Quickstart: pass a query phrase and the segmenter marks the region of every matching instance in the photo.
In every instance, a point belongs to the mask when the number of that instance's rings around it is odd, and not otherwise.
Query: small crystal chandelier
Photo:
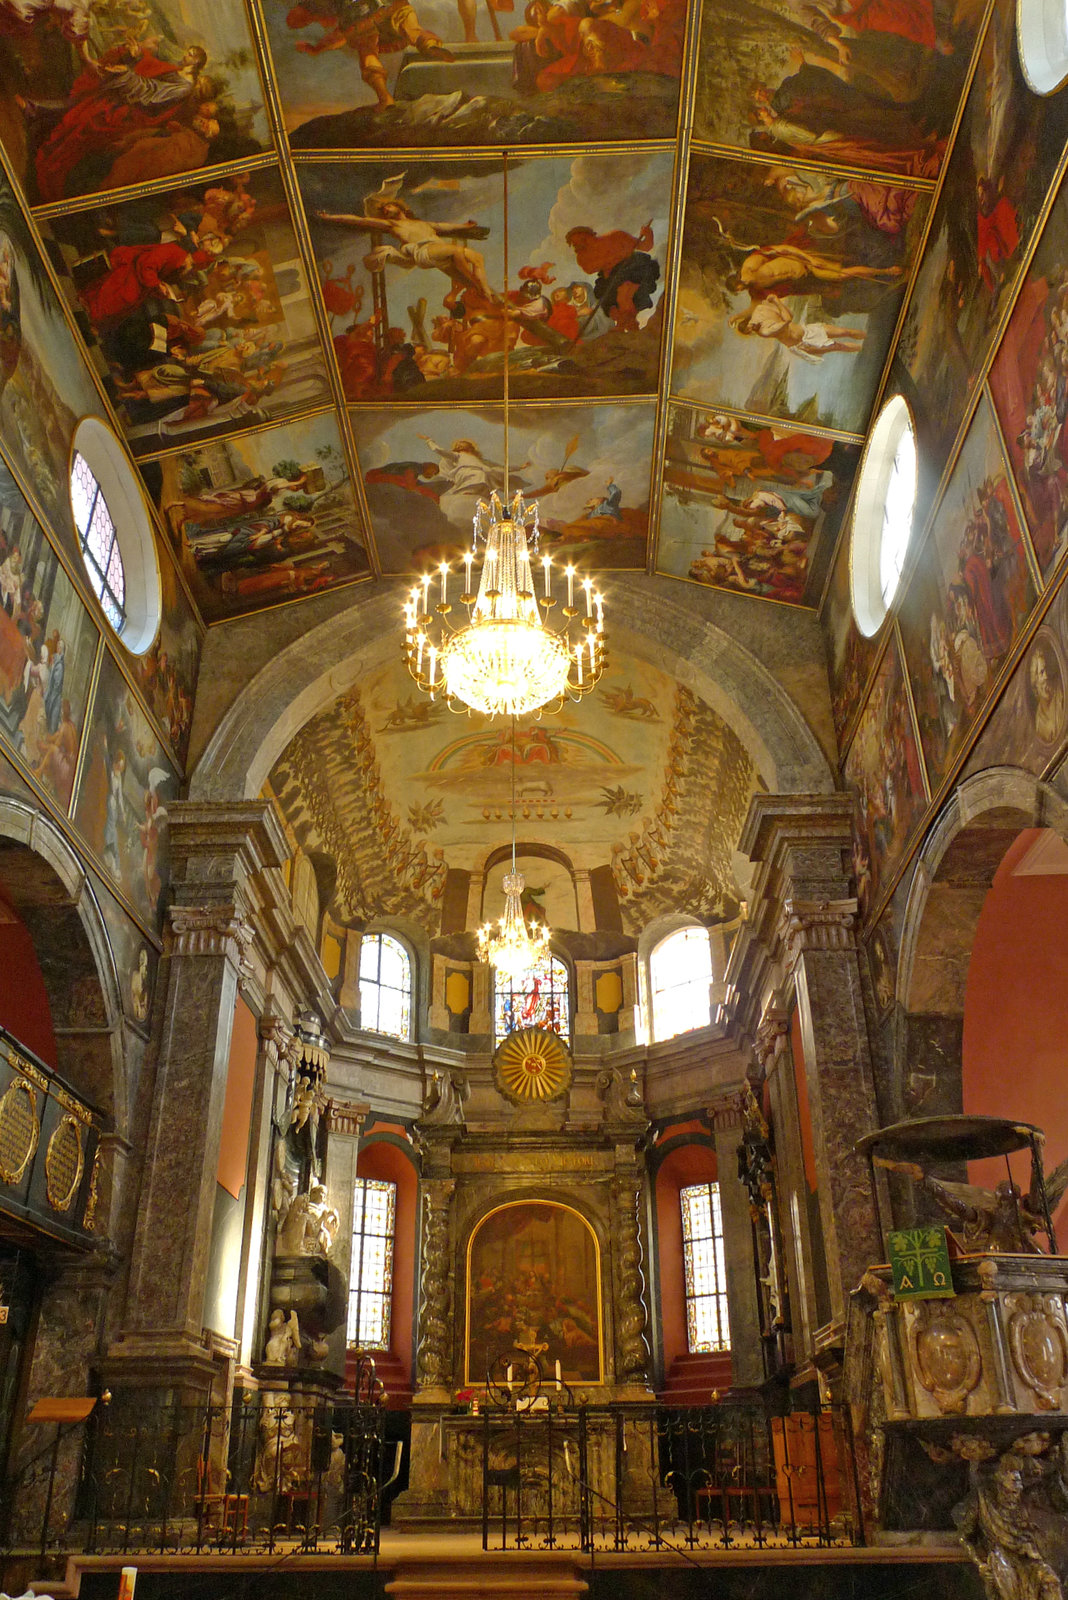
[[[405,606],[405,661],[417,685],[433,697],[443,693],[447,705],[490,715],[522,716],[584,696],[598,683],[606,662],[602,596],[571,566],[554,570],[551,555],[540,555],[542,595],[537,595],[530,553],[538,554],[539,524],[537,501],[526,502],[521,490],[509,496],[509,346],[505,337],[503,373],[504,423],[503,497],[496,489],[476,506],[472,546],[464,557],[465,575],[459,601],[467,616],[456,625],[449,596],[450,567],[446,561],[410,590]],[[508,306],[508,156],[504,158],[504,307]],[[473,571],[481,543],[484,547],[476,590]],[[566,585],[566,600],[555,623],[553,613]],[[584,596],[584,606],[575,604],[576,584]],[[431,593],[437,577],[437,600]],[[554,578],[561,595],[553,595]]]
[[[505,907],[503,916],[495,922],[487,922],[477,930],[477,946],[479,959],[490,964],[501,976],[513,978],[530,970],[549,948],[549,928],[538,922],[527,924],[521,905],[521,896],[526,882],[516,865],[515,742],[515,719],[513,715],[511,724],[512,852],[511,871],[504,876]]]

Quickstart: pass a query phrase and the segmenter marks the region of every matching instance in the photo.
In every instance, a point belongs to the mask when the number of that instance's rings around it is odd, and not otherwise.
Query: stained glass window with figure
[[[567,968],[563,960],[547,952],[527,971],[512,977],[497,976],[495,987],[495,1038],[498,1042],[511,1032],[521,1028],[551,1029],[567,1041],[570,1031],[570,1000]]]

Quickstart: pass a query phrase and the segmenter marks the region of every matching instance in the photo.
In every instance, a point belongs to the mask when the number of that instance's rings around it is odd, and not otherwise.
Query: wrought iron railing
[[[510,1406],[488,1404],[482,1414],[482,1548],[675,1549],[859,1545],[865,1542],[863,1514],[847,1412],[839,1408],[766,1417],[762,1407],[732,1404],[693,1408],[622,1404],[571,1404],[550,1394],[539,1404],[522,1399]]]
[[[369,1553],[378,1549],[382,1496],[399,1469],[398,1447],[385,1440],[383,1408],[372,1399],[278,1391],[238,1396],[230,1406],[146,1403],[131,1397],[97,1409],[88,1434],[82,1479],[72,1523],[62,1543],[96,1553],[137,1551],[259,1553],[290,1549],[339,1553]]]

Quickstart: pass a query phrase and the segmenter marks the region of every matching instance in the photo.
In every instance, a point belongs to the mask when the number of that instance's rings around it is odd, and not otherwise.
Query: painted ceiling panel
[[[936,176],[950,134],[984,5],[972,0],[953,6],[928,0],[909,0],[897,5],[881,0],[848,0],[839,4],[754,4],[747,0],[711,0],[703,8],[693,131],[699,140],[803,159],[819,158],[886,173],[926,177]]]
[[[597,569],[645,567],[655,404],[634,402],[623,404],[516,407],[510,421],[510,482],[538,501],[542,552]],[[361,409],[351,417],[364,475],[364,489],[383,570],[389,573],[419,572],[444,559],[457,560],[469,546],[476,500],[503,486],[501,407],[465,410]]]
[[[0,1],[0,144],[32,206],[56,276],[204,619],[218,623],[380,572],[397,573],[466,545],[473,500],[501,475],[505,349],[513,403],[510,466],[538,500],[548,548],[604,573],[644,565],[751,596],[814,605],[843,509],[968,68],[980,16],[969,0],[845,0],[801,6],[708,0],[702,15],[682,0],[394,0],[377,8],[342,0],[73,0]],[[22,473],[64,525],[65,416],[102,406],[61,353],[70,333],[54,311],[32,342],[64,376],[33,383],[29,355],[1,403],[28,443]],[[24,247],[17,270],[24,320],[38,315]],[[505,166],[510,227],[507,297],[503,254]],[[992,37],[989,71],[1016,72]],[[716,438],[719,408],[736,419]]]
[[[461,401],[496,400],[502,395],[504,350],[507,338],[512,393],[518,398],[654,393],[658,387],[665,261],[667,257],[673,151],[643,151],[508,162],[510,281],[507,314],[501,297],[504,281],[503,177],[501,159],[301,165],[299,175],[327,307],[342,304],[341,285],[354,296],[348,323],[332,315],[332,335],[347,399],[354,402],[390,397]],[[385,332],[386,360],[376,359],[376,327]]]
[[[313,0],[297,5],[267,4],[264,9],[289,137],[295,149],[408,148],[573,144],[614,139],[674,139],[687,19],[686,0],[622,0],[588,12],[530,0],[520,15],[512,0],[418,0],[416,4],[380,8],[346,6],[339,0]]]
[[[103,5],[90,0],[4,5],[0,29],[0,138],[30,203],[46,206],[96,192],[114,190],[253,156],[271,148],[263,89],[248,15],[239,0],[115,0]]]

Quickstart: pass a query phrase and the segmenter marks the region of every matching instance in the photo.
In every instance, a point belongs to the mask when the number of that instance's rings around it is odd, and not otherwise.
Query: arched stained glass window
[[[685,1187],[680,1192],[682,1215],[688,1349],[692,1353],[707,1353],[731,1348],[726,1283],[724,1237],[719,1186],[716,1181]]]
[[[685,1032],[708,1026],[711,1020],[710,987],[712,980],[711,951],[707,929],[692,925],[670,934],[656,945],[650,955],[650,989],[653,1041],[666,1040]]]
[[[530,970],[510,978],[497,976],[495,990],[495,1040],[499,1041],[517,1028],[539,1028],[552,1030],[567,1041],[570,1033],[570,1002],[568,972],[565,962],[548,952]]]
[[[412,991],[411,960],[405,947],[393,936],[383,933],[365,934],[361,940],[359,978],[360,998],[360,1019],[362,1028],[405,1040],[411,1038],[411,997]]]

